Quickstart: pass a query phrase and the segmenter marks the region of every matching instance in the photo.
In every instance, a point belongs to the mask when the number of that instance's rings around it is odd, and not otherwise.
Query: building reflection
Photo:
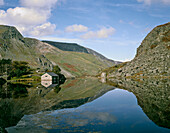
[[[53,81],[46,81],[42,80],[41,83],[41,85],[47,88],[51,88],[57,86],[58,85],[57,82]]]

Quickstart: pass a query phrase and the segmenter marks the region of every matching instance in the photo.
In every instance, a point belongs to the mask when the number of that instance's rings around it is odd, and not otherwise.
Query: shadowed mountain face
[[[21,118],[25,115],[33,114],[46,110],[52,110],[77,107],[88,102],[92,101],[97,98],[104,94],[108,91],[112,89],[113,89],[113,87],[103,84],[101,84],[97,79],[93,79],[89,78],[91,79],[85,79],[67,80],[65,84],[60,86],[61,87],[57,86],[56,86],[52,88],[46,88],[41,85],[37,84],[28,85],[16,84],[4,84],[0,89],[0,127],[0,131],[5,128],[8,127],[15,126]]]
[[[79,45],[75,43],[64,43],[60,42],[46,41],[41,41],[49,44],[52,44],[50,45],[54,46],[64,51],[70,51],[77,52],[88,53],[87,49],[86,48]]]
[[[43,42],[36,39],[28,38],[24,38],[15,27],[0,25],[0,59],[4,58],[9,59],[20,61],[27,61],[32,68],[39,68],[42,70],[48,69],[50,70],[52,69],[54,65],[59,65],[61,69],[63,74],[67,77],[73,77],[85,75],[95,75],[100,71],[105,68],[112,66],[117,62],[108,59],[102,55],[94,51],[89,52],[90,50],[77,44],[65,43],[50,42],[50,41]]]
[[[136,80],[124,79],[109,79],[108,84],[113,85],[113,86],[127,90],[133,93],[136,97],[139,105],[147,116],[156,124],[159,126],[167,128],[170,128],[170,86],[170,80],[168,79],[164,79],[160,80],[156,79],[142,79],[135,81]]]

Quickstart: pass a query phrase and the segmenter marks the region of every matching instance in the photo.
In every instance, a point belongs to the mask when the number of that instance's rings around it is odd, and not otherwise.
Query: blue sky
[[[70,42],[74,42],[97,51],[102,54],[111,59],[116,60],[124,61],[133,59],[135,55],[137,47],[138,47],[144,38],[155,26],[166,23],[170,21],[170,0],[0,0],[0,24],[16,26],[19,31],[25,36],[48,40]]]

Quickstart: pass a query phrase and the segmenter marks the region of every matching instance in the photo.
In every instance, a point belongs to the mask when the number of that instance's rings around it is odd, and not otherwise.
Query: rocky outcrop
[[[15,27],[9,26],[0,25],[0,39],[4,39],[5,40],[15,38],[19,40],[23,40],[24,39],[22,35],[21,35],[19,31],[18,33],[18,31]]]
[[[115,77],[120,76],[120,77],[139,76],[170,76],[170,23],[168,23],[163,25],[158,26],[151,31],[142,42],[140,46],[138,47],[136,56],[135,57],[132,61],[125,63],[120,67],[116,67],[118,68],[113,70],[115,71],[107,71],[108,77]]]

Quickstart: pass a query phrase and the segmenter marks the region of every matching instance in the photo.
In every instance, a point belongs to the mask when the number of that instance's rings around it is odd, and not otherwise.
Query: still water
[[[27,94],[20,97],[3,98],[0,103],[1,107],[5,107],[8,114],[7,118],[14,118],[6,124],[5,130],[10,133],[39,133],[78,132],[84,132],[129,133],[141,133],[145,132],[164,133],[170,132],[170,112],[169,107],[170,103],[169,98],[169,84],[168,80],[160,81],[129,81],[123,80],[109,81],[109,85],[100,83],[97,79],[77,79],[73,80],[69,80],[63,85],[51,88],[46,88],[38,84],[32,84],[31,87],[27,88]],[[4,117],[0,117],[1,121],[5,121]],[[9,105],[5,106],[4,103]]]

